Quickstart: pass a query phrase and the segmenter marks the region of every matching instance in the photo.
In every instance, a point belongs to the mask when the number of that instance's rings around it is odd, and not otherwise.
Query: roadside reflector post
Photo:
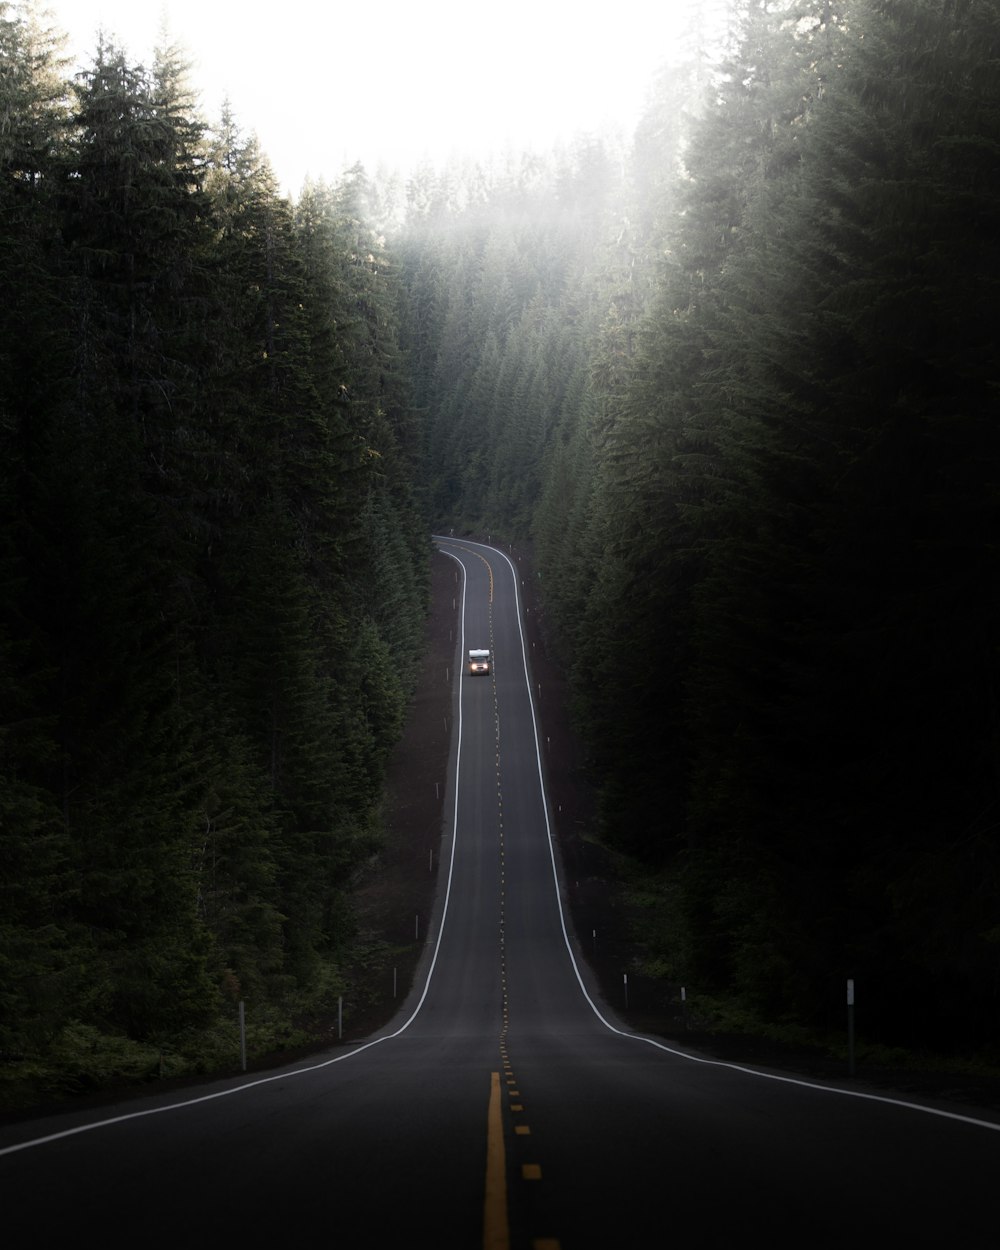
[[[343,997],[339,995],[338,1000],[338,1040],[342,1039],[343,1009]]]
[[[680,990],[683,1027],[686,1031],[688,1027],[687,1013],[686,1006],[686,987],[682,986]]]
[[[240,1042],[241,1065],[244,1072],[247,1070],[246,1047],[245,1006],[244,1000],[239,1000],[239,1020]]]
[[[849,1073],[852,1077],[855,1073],[854,1028],[854,1014],[855,990],[853,978],[848,978],[847,983],[847,1014],[848,1036],[848,1059]]]
[[[628,1008],[628,977],[627,973],[623,974],[624,988],[624,993],[625,1005],[626,1011]]]

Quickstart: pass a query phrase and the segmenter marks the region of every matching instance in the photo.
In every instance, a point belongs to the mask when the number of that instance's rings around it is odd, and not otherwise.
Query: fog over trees
[[[531,543],[552,642],[567,662],[575,719],[600,802],[594,830],[647,897],[635,944],[664,987],[691,984],[721,1013],[818,1036],[841,1025],[845,976],[865,984],[865,1027],[872,1042],[996,1058],[1000,956],[997,348],[991,325],[1000,271],[1000,15],[991,0],[738,0],[722,51],[692,33],[688,57],[662,73],[634,136],[583,135],[562,150],[375,179],[360,167],[282,199],[264,154],[231,114],[206,122],[187,89],[181,50],[166,44],[145,69],[105,42],[88,72],[69,83],[56,36],[19,4],[0,2],[0,689],[0,1051],[14,1081],[73,1070],[83,1055],[153,1048],[211,1068],[237,999],[253,995],[267,1043],[333,1011],[353,940],[351,880],[379,845],[383,772],[413,688],[434,526]]]

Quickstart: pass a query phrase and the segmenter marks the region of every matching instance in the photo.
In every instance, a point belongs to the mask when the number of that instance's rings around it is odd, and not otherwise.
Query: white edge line
[[[473,546],[481,546],[501,556],[510,568],[513,582],[525,680],[532,720],[539,783],[553,879],[563,938],[580,990],[596,1016],[608,1030],[624,1038],[643,1043],[676,1057],[705,1066],[724,1068],[758,1078],[832,1094],[901,1107],[990,1130],[1000,1133],[1000,1123],[990,1121],[900,1099],[834,1086],[818,1084],[807,1080],[774,1074],[723,1061],[710,1059],[681,1051],[652,1038],[620,1029],[606,1019],[589,993],[581,974],[567,929],[561,894],[554,842],[549,813],[549,802],[545,784],[538,728],[528,669],[527,652],[522,623],[522,610],[518,584],[518,573],[513,563],[501,549],[489,545],[469,542]]]
[[[407,1020],[393,1032],[366,1042],[323,1062],[247,1082],[233,1087],[181,1101],[90,1122],[54,1133],[30,1139],[0,1148],[1,1157],[98,1129],[136,1119],[191,1107],[237,1094],[272,1083],[315,1072],[352,1058],[375,1046],[398,1037],[408,1029],[419,1013],[427,996],[436,965],[444,931],[451,891],[457,841],[458,801],[463,726],[462,715],[462,687],[464,680],[464,667],[459,664],[457,738],[452,835],[447,880],[441,916],[431,961],[419,1000]],[[460,619],[461,623],[459,655],[464,654],[464,625],[467,576],[465,564],[451,552],[443,552],[459,564],[463,571]]]
[[[502,557],[510,568],[514,589],[524,674],[532,722],[539,782],[554,887],[564,943],[581,992],[597,1018],[613,1034],[642,1043],[689,1062],[732,1070],[749,1076],[823,1092],[901,1107],[1000,1133],[1000,1124],[908,1101],[782,1076],[686,1053],[653,1039],[619,1029],[605,1018],[587,990],[572,948],[563,907],[542,762],[534,701],[531,691],[517,570],[503,550],[485,544],[442,538],[447,541],[483,547]],[[420,998],[407,1020],[394,1032],[372,1040],[321,1063],[276,1074],[199,1097],[92,1122],[0,1148],[1,1157],[108,1126],[197,1105],[230,1096],[282,1080],[288,1080],[343,1062],[405,1032],[417,1017],[426,998],[438,958],[450,898],[457,841],[458,798],[462,739],[462,686],[465,668],[459,666],[458,728],[452,842],[443,908],[432,958]],[[454,552],[437,548],[460,565],[463,575],[459,656],[464,654],[466,567]]]

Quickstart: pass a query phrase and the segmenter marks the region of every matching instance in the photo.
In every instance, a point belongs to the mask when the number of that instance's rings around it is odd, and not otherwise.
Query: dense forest
[[[12,1078],[70,1084],[78,1067],[117,1073],[164,1061],[168,1072],[232,1056],[236,1001],[251,1002],[252,1047],[267,1050],[293,1034],[292,1021],[332,1018],[344,988],[339,952],[349,935],[349,882],[378,842],[384,765],[406,709],[426,611],[429,533],[418,489],[420,456],[396,334],[396,286],[386,249],[368,222],[370,190],[362,171],[349,171],[337,187],[306,187],[294,208],[277,194],[268,162],[228,114],[212,128],[200,123],[177,47],[162,47],[147,70],[105,41],[88,73],[64,82],[55,34],[16,6],[0,4],[0,272],[3,287],[0,378],[0,683],[4,692],[0,750],[0,1049]]]
[[[576,714],[600,797],[598,837],[637,864],[646,970],[713,999],[722,1014],[768,1028],[843,1029],[846,978],[857,979],[869,1037],[883,1044],[992,1052],[1000,1023],[1000,865],[998,785],[1000,366],[991,316],[1000,277],[1000,11],[992,0],[746,0],[733,6],[730,39],[719,56],[693,31],[688,57],[663,72],[636,133],[623,144],[590,136],[542,166],[527,159],[486,195],[473,181],[426,192],[396,243],[413,318],[405,340],[415,405],[426,416],[433,515],[532,539],[556,651],[569,658]]]
[[[7,1081],[63,1090],[86,1064],[116,1076],[164,1055],[179,1073],[231,1061],[234,1003],[251,998],[258,1046],[272,1047],[334,1011],[352,939],[351,885],[379,845],[384,766],[401,727],[419,657],[434,525],[531,541],[551,641],[567,659],[575,719],[599,800],[594,837],[615,852],[647,902],[635,935],[647,971],[756,1026],[821,1033],[841,1025],[845,977],[865,987],[864,1027],[873,1041],[999,1058],[1000,893],[997,351],[990,321],[1000,273],[1000,15],[993,0],[733,0],[726,38],[713,42],[698,25],[656,82],[634,135],[583,135],[563,149],[374,178],[358,167],[285,199],[256,140],[229,112],[209,123],[187,84],[184,53],[165,36],[147,68],[104,39],[86,73],[69,76],[59,37],[29,4],[0,1],[0,878],[0,1050]]]

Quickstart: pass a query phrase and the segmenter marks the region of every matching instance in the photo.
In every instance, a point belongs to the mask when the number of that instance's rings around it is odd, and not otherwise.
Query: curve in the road
[[[1000,1123],[952,1110],[836,1085],[824,1084],[705,1057],[675,1048],[655,1038],[630,1032],[611,1022],[589,991],[571,942],[561,895],[555,841],[550,821],[535,704],[532,696],[518,572],[509,555],[493,545],[436,536],[439,549],[462,567],[462,609],[458,616],[462,623],[459,656],[464,656],[465,592],[468,573],[462,555],[482,558],[489,568],[491,606],[494,575],[490,557],[499,557],[509,569],[514,591],[524,681],[528,694],[538,780],[548,844],[548,856],[562,934],[579,989],[596,1018],[610,1032],[694,1064],[727,1069],[755,1079],[776,1082],[855,1099],[881,1103],[998,1132]],[[451,895],[457,839],[458,794],[461,786],[461,748],[463,731],[461,686],[464,681],[464,665],[459,665],[458,711],[456,721],[457,748],[454,787],[454,822],[440,917],[426,974],[415,1006],[399,1027],[325,1060],[189,1098],[81,1124],[0,1148],[0,1157],[118,1123],[182,1109],[237,1095],[277,1081],[284,1081],[348,1061],[367,1050],[403,1035],[418,1017],[428,995],[440,951]]]
[[[539,785],[542,792],[542,805],[548,841],[549,855],[563,938],[580,990],[595,1015],[610,1032],[647,1045],[694,1064],[727,1069],[755,1078],[816,1090],[836,1095],[887,1104],[1000,1132],[1000,1123],[949,1110],[869,1092],[813,1082],[805,1079],[773,1073],[730,1062],[712,1059],[674,1048],[657,1039],[625,1030],[610,1021],[589,992],[570,939],[560,890],[555,844],[549,816],[549,806],[546,795],[538,725],[528,666],[527,649],[523,631],[523,614],[517,569],[503,549],[484,544],[435,536],[443,552],[457,559],[453,546],[479,556],[479,547],[500,557],[507,565],[512,579],[517,611],[524,679],[530,707]]]

